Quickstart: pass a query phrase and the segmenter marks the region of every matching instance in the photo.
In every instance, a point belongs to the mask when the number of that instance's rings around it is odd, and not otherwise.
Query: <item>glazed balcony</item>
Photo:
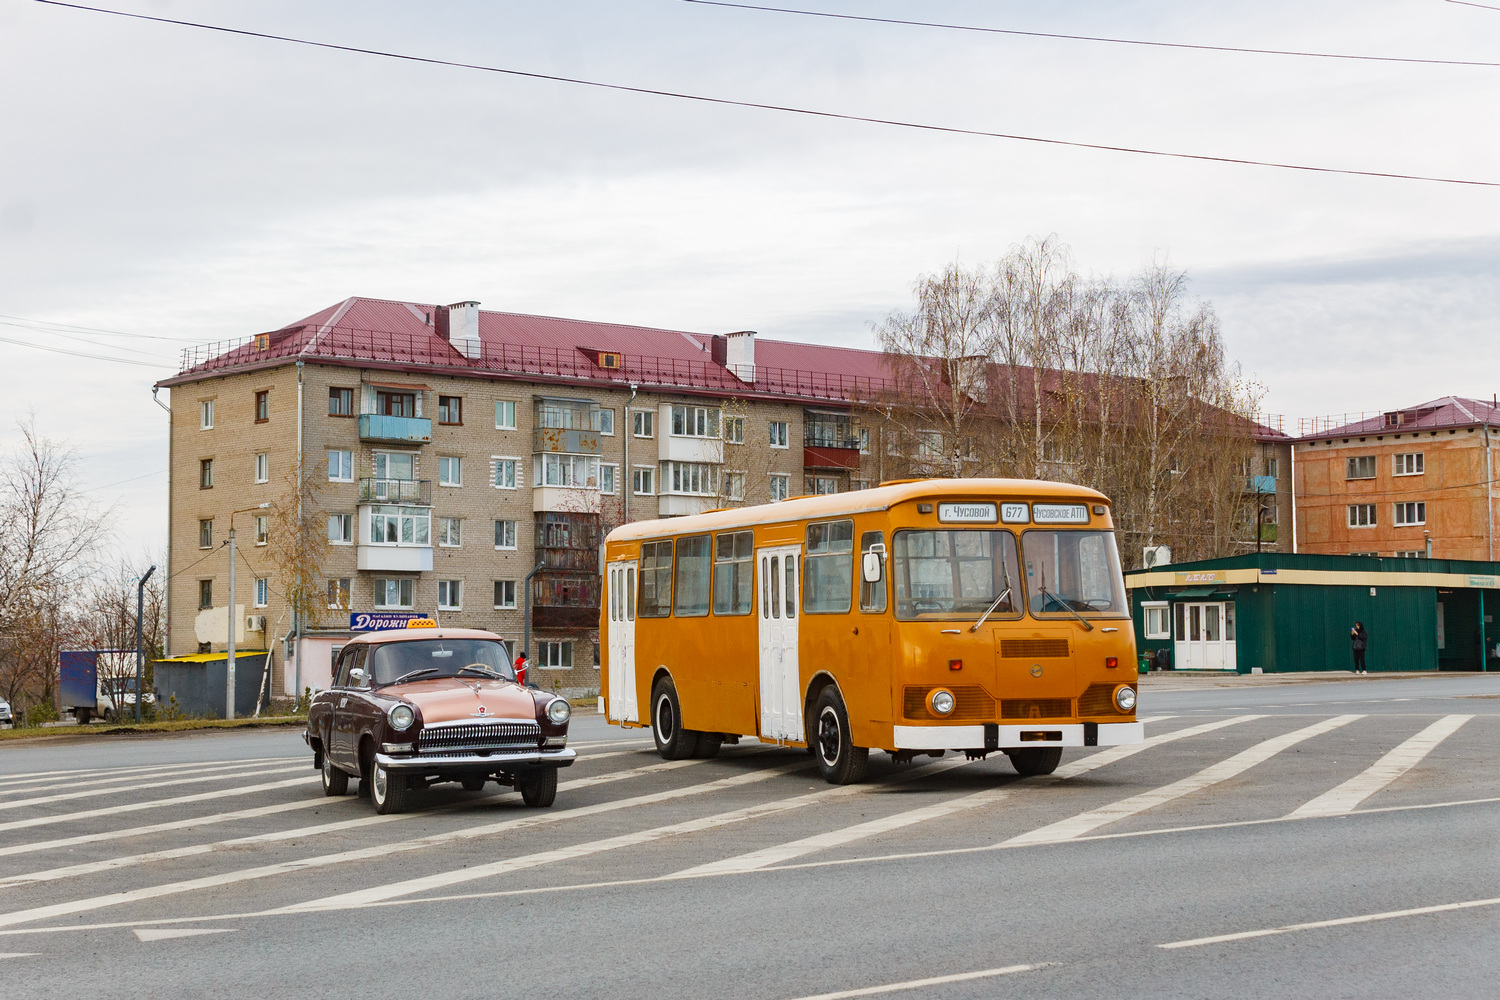
[[[359,434],[362,441],[391,443],[418,444],[430,443],[432,439],[432,422],[430,418],[418,417],[391,416],[373,413],[359,414]]]

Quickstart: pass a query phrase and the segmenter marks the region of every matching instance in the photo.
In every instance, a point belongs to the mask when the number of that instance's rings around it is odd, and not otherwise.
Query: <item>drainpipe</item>
[[[1297,554],[1297,519],[1295,464],[1296,445],[1294,441],[1289,448],[1290,458],[1290,500],[1292,524],[1292,553]]]
[[[298,381],[297,385],[296,462],[298,495],[297,504],[297,528],[299,544],[303,536],[303,520],[302,499],[304,468],[303,464],[304,430],[304,362],[299,359],[296,363]],[[291,625],[294,636],[292,646],[294,657],[294,699],[300,698],[302,692],[301,649],[302,615],[293,607]],[[297,593],[303,595],[302,562],[299,558]],[[285,644],[282,656],[285,662]]]
[[[1495,558],[1494,547],[1494,511],[1493,476],[1492,459],[1488,423],[1483,428],[1484,436],[1486,484],[1487,504],[1487,530],[1488,560],[1493,562]]]
[[[626,422],[623,435],[624,447],[622,482],[618,485],[621,490],[622,500],[622,523],[630,523],[630,499],[633,489],[633,468],[630,463],[630,442],[633,435],[633,417],[631,406],[638,395],[638,384],[630,383],[631,393],[625,409]]]
[[[524,608],[523,631],[523,646],[522,653],[526,655],[529,663],[531,658],[529,648],[531,624],[531,590],[533,577],[545,567],[544,561],[539,561],[535,567],[524,579]]]

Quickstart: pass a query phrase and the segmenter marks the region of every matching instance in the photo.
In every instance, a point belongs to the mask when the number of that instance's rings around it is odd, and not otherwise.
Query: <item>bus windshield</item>
[[[1105,531],[1067,530],[1034,530],[1023,533],[1028,609],[1034,614],[1068,614],[1072,612],[1117,616],[1126,614],[1123,583],[1113,533]]]
[[[503,644],[495,640],[483,639],[432,639],[383,643],[374,648],[371,658],[373,683],[377,685],[391,684],[401,678],[413,680],[458,676],[461,669],[466,667],[461,676],[476,679],[492,676],[514,681],[515,675]]]
[[[896,532],[893,543],[896,617],[905,621],[926,616],[976,618],[996,603],[992,618],[1019,615],[1022,582],[1019,570],[1015,537],[1007,530],[905,530]]]

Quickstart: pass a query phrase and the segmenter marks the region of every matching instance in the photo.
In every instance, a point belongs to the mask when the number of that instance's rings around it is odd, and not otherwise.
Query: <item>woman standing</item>
[[[1359,674],[1367,674],[1366,663],[1366,652],[1368,644],[1368,635],[1362,622],[1357,621],[1351,630],[1350,637],[1354,663],[1354,673]]]

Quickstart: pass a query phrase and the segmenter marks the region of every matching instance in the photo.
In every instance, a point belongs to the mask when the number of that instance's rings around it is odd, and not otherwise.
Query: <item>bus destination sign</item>
[[[396,629],[405,629],[409,620],[428,617],[417,612],[351,612],[349,622],[349,630],[355,632],[363,632]]]
[[[1086,504],[1033,503],[1033,517],[1036,524],[1089,524],[1089,512]]]
[[[938,504],[938,520],[944,523],[995,523],[997,519],[997,507],[995,503],[950,503]]]

